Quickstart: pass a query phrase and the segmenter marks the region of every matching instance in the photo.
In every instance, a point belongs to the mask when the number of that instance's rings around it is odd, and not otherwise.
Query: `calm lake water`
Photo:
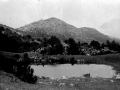
[[[34,70],[34,75],[36,75],[40,77],[42,76],[54,78],[61,78],[62,76],[73,77],[79,77],[83,76],[83,74],[91,73],[90,74],[91,77],[95,77],[99,76],[97,77],[109,78],[113,77],[115,74],[115,72],[111,66],[103,65],[94,64],[86,65],[85,64],[81,65],[76,65],[72,66],[71,64],[63,64],[61,65],[56,65],[58,66],[50,65],[45,65],[44,67],[41,65],[37,66],[33,65],[31,66]]]

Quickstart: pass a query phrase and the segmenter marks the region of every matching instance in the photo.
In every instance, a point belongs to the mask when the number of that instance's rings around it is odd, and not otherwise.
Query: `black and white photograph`
[[[0,90],[120,90],[120,0],[0,0]]]

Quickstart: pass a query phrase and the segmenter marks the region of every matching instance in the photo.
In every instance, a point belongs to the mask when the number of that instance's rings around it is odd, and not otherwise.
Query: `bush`
[[[18,61],[17,68],[17,74],[16,75],[22,80],[29,83],[35,83],[37,80],[36,76],[33,76],[33,74],[34,70],[30,67],[31,62],[30,58],[29,58],[27,53],[25,53],[24,56],[24,60],[19,62]]]
[[[31,62],[27,54],[24,54],[24,58],[23,59],[17,54],[15,55],[14,56],[14,57],[7,58],[1,55],[0,56],[0,70],[2,70],[6,72],[11,73],[18,77],[19,78],[23,81],[29,83],[36,83],[37,79],[37,78],[38,77],[33,75],[34,70],[30,67]],[[22,60],[17,60],[20,59]]]
[[[74,57],[73,56],[70,60],[70,62],[73,66],[75,62],[75,61]]]
[[[65,64],[65,59],[64,58],[60,58],[59,61],[60,64]]]
[[[25,67],[23,72],[20,73],[22,73],[19,77],[22,81],[30,83],[36,83],[37,79],[37,76],[33,76],[33,74],[34,70],[30,68],[30,67],[29,65],[26,69]]]

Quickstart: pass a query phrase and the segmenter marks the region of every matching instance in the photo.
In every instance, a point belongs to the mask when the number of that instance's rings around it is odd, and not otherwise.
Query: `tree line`
[[[24,52],[28,52],[34,50],[35,50],[40,46],[38,42],[36,42],[34,38],[33,38],[29,35],[22,36],[17,34],[16,32],[12,32],[9,28],[5,28],[1,26],[0,29],[0,51],[14,52],[19,53]]]
[[[93,40],[89,43],[83,42],[85,43],[81,43],[79,40],[79,42],[75,42],[75,40],[71,38],[70,38],[67,40],[65,40],[61,42],[62,41],[58,40],[60,39],[54,36],[52,36],[48,39],[44,38],[44,39],[42,43],[41,48],[39,48],[40,50],[38,51],[42,54],[56,55],[59,54],[74,55],[83,55],[88,52],[98,52],[98,54],[104,54],[105,52],[104,48],[105,49],[106,48],[109,50],[106,50],[106,53],[113,53],[110,51],[113,51],[120,52],[120,44],[115,41],[116,40],[111,41],[111,42],[107,40],[106,43],[99,43],[98,41],[94,40]]]
[[[20,53],[24,52],[28,52],[33,51],[33,52],[37,51],[42,54],[56,55],[58,54],[75,55],[84,55],[88,53],[92,53],[90,54],[92,55],[98,52],[100,53],[98,54],[104,54],[104,51],[101,50],[105,48],[105,47],[109,49],[110,50],[107,52],[111,53],[110,51],[115,51],[120,52],[120,44],[114,40],[112,41],[108,41],[107,39],[106,43],[102,43],[102,44],[95,40],[93,40],[89,43],[83,42],[85,43],[78,41],[80,42],[75,42],[75,40],[71,38],[70,38],[66,40],[62,41],[58,38],[54,36],[52,36],[48,38],[39,39],[38,37],[38,39],[34,38],[29,35],[22,36],[17,34],[18,33],[12,32],[11,32],[9,28],[0,27],[0,51],[15,52]],[[6,32],[7,30],[7,34]]]

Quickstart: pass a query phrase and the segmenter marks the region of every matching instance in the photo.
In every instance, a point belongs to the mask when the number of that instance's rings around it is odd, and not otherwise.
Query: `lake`
[[[90,76],[93,77],[99,77],[108,78],[112,78],[115,74],[115,70],[112,70],[114,69],[110,66],[104,65],[92,64],[86,65],[88,64],[76,65],[76,64],[72,66],[71,64],[63,64],[59,65],[55,65],[57,66],[53,65],[45,65],[44,67],[41,65],[37,66],[33,65],[30,67],[34,69],[34,75],[36,75],[40,77],[45,76],[45,77],[56,78],[61,78],[62,76],[73,77],[80,77],[84,75],[85,74],[90,73]]]

